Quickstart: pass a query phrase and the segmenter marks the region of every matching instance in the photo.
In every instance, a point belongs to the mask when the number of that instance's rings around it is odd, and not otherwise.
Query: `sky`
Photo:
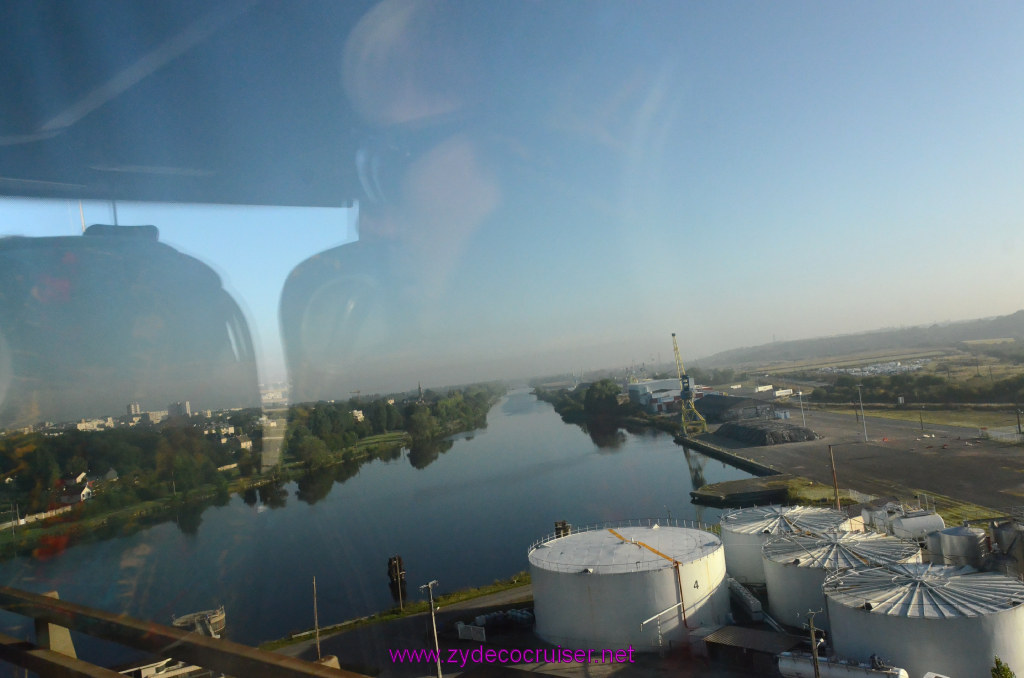
[[[456,4],[383,1],[339,38],[332,76],[371,138],[369,159],[337,158],[337,163],[362,163],[365,198],[357,209],[247,207],[119,203],[118,222],[156,224],[164,242],[211,265],[245,311],[257,343],[262,382],[285,377],[280,321],[285,313],[294,370],[310,397],[364,393],[620,365],[670,357],[673,331],[687,360],[732,348],[783,340],[1006,314],[1024,308],[1024,190],[1024,5],[1013,3],[664,3]],[[43,236],[81,232],[77,201],[7,200],[0,203],[0,233]],[[86,223],[112,221],[109,204],[85,203]],[[375,176],[374,147],[386,172]]]

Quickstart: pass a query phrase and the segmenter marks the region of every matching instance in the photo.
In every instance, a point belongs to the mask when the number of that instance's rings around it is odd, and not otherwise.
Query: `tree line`
[[[285,444],[287,453],[311,469],[320,468],[339,452],[345,459],[345,450],[367,437],[397,431],[405,431],[410,436],[414,451],[452,433],[484,427],[487,414],[494,402],[507,391],[503,384],[490,383],[449,390],[444,396],[428,389],[420,399],[397,403],[392,399],[381,398],[369,400],[355,398],[343,401],[311,403],[293,406],[290,410]]]
[[[138,427],[93,431],[68,430],[56,435],[39,433],[9,435],[0,440],[0,469],[9,480],[5,483],[7,499],[21,504],[22,510],[39,511],[53,507],[58,501],[58,480],[86,473],[91,477],[100,477],[112,470],[119,476],[117,482],[104,483],[103,489],[94,495],[91,510],[115,508],[179,493],[186,493],[203,485],[226,486],[226,481],[218,471],[218,467],[235,463],[255,471],[260,435],[258,424],[259,410],[234,413],[226,423],[250,435],[257,450],[244,450],[220,443],[220,435],[206,435],[201,428],[184,421],[172,421],[160,427]]]
[[[1024,403],[1024,374],[997,380],[981,377],[966,381],[957,381],[935,374],[906,374],[868,376],[859,378],[849,375],[837,375],[833,384],[814,388],[811,399],[823,403],[843,403],[856,402],[858,398],[857,384],[861,384],[864,403],[896,403],[901,395],[906,403],[938,403],[947,404],[970,403]]]

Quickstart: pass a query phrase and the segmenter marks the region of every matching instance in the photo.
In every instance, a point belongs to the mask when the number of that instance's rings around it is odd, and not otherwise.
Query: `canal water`
[[[49,560],[22,558],[0,564],[0,580],[10,585],[39,592],[56,589],[64,599],[168,624],[173,616],[225,604],[228,638],[252,645],[312,626],[312,577],[317,579],[320,624],[329,624],[392,607],[386,568],[389,555],[401,554],[406,569],[409,595],[419,599],[418,585],[436,578],[439,593],[486,583],[528,569],[527,548],[536,539],[553,531],[554,520],[565,520],[577,525],[634,518],[666,517],[716,522],[720,512],[691,505],[688,492],[696,485],[749,477],[746,473],[676,445],[670,435],[650,430],[593,437],[576,425],[565,424],[548,403],[540,402],[526,390],[513,390],[490,411],[486,428],[455,437],[446,451],[415,455],[403,450],[392,459],[339,467],[311,482],[286,484],[273,496],[232,497],[229,503],[121,538],[76,546]],[[0,623],[12,633],[12,618],[4,617]]]

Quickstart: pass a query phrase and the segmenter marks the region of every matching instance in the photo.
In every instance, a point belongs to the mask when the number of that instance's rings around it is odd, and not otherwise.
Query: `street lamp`
[[[863,427],[863,431],[864,443],[868,442],[868,436],[866,426],[861,387],[862,389],[862,384],[857,384],[859,403],[860,401],[860,410],[861,420]]]
[[[806,428],[806,420],[804,412],[804,409],[802,401],[802,391],[798,391],[798,395],[801,412],[802,421],[802,425]]]
[[[437,664],[437,678],[443,678],[442,674],[436,622],[434,601],[432,593],[434,586],[438,585],[438,580],[433,580],[419,587],[422,592],[423,588],[428,590],[431,617]]]

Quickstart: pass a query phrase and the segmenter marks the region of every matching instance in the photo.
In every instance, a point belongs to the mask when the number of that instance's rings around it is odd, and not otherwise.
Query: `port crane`
[[[706,420],[697,410],[694,404],[692,384],[692,380],[687,376],[681,359],[676,338],[676,333],[672,332],[672,340],[675,359],[680,386],[682,403],[681,416],[681,432],[683,436],[695,435],[708,432]]]

